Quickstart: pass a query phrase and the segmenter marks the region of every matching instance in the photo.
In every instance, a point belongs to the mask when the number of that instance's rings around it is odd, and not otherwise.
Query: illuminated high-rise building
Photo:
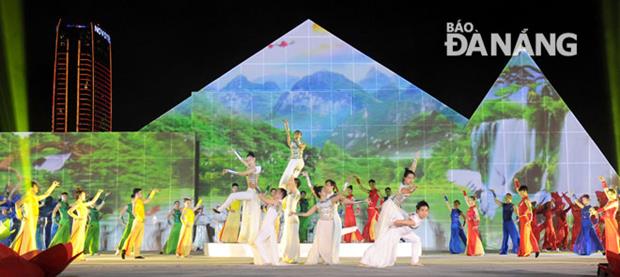
[[[111,38],[101,27],[92,22],[86,25],[80,24],[67,23],[60,19],[57,25],[56,34],[52,107],[52,132],[112,131],[112,71]]]

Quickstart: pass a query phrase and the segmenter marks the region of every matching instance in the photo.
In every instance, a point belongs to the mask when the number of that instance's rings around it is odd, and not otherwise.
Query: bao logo
[[[446,22],[446,39],[445,43],[447,56],[471,56],[475,55],[486,56],[495,56],[499,55],[512,56],[517,55],[520,50],[526,50],[530,56],[540,56],[545,54],[551,56],[573,56],[577,55],[577,34],[573,33],[529,33],[527,28],[522,29],[518,35],[514,36],[510,33],[492,33],[484,36],[476,30],[472,22],[461,23],[460,18],[456,23],[452,22]]]

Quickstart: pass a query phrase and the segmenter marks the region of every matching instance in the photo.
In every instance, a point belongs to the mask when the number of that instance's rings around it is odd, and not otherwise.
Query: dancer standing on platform
[[[231,193],[223,204],[213,210],[214,212],[219,214],[229,207],[235,200],[243,201],[242,215],[241,220],[241,225],[238,238],[238,243],[248,243],[252,244],[256,238],[260,225],[261,210],[258,195],[259,189],[258,184],[261,168],[256,165],[256,160],[254,152],[248,152],[245,160],[235,151],[233,150],[235,156],[245,165],[246,170],[242,172],[238,172],[228,169],[223,170],[223,174],[231,174],[245,177],[247,184],[247,191]]]
[[[119,215],[119,219],[124,226],[125,224],[124,230],[121,236],[121,238],[117,246],[117,249],[115,255],[119,255],[122,250],[125,242],[129,236],[132,228],[134,219],[133,212],[133,206],[134,194],[132,193],[130,197],[130,202],[120,211]],[[124,214],[128,214],[127,221],[124,221],[123,218]],[[131,253],[132,249],[127,254]]]
[[[180,203],[178,200],[174,202],[172,209],[169,212],[167,216],[167,221],[172,222],[169,234],[165,244],[163,248],[162,254],[175,254],[179,239],[182,226],[181,217],[182,213],[180,207]]]
[[[572,214],[573,220],[573,225],[571,231],[571,241],[570,239],[569,249],[574,249],[574,245],[577,239],[577,237],[581,231],[581,209],[577,204],[572,201],[570,197],[565,194],[567,193],[563,193],[562,196],[563,198],[569,206],[569,208]]]
[[[275,265],[279,264],[279,260],[277,238],[275,227],[276,226],[275,222],[282,210],[282,199],[287,197],[287,191],[282,188],[278,188],[272,199],[264,196],[264,194],[259,194],[258,196],[262,202],[268,206],[266,214],[264,218],[258,235],[253,245],[255,249],[254,260],[254,265]],[[296,215],[292,211],[290,215]]]
[[[520,184],[520,182],[515,177],[514,182],[515,190],[517,190],[521,198],[521,200],[518,206],[517,213],[519,217],[519,234],[520,232],[518,257],[529,257],[533,251],[535,253],[535,257],[538,257],[540,253],[538,242],[535,237],[532,231],[532,219],[533,221],[532,205],[528,196],[528,187]]]
[[[62,192],[59,201],[54,209],[52,213],[52,218],[55,220],[58,227],[51,241],[49,246],[50,248],[58,244],[62,244],[70,242],[71,230],[71,219],[68,213],[70,207],[68,203],[68,192]],[[59,213],[59,217],[58,221],[56,221],[56,213]]]
[[[241,201],[235,199],[232,203],[227,210],[227,215],[226,220],[218,236],[220,242],[229,243],[235,243],[238,241],[239,231],[241,219]],[[231,187],[232,194],[238,191],[239,186],[237,183],[233,183]]]
[[[84,260],[84,255],[80,254],[84,251],[84,246],[86,238],[86,230],[88,217],[90,212],[89,208],[95,205],[103,190],[99,189],[91,201],[86,202],[86,192],[79,189],[75,192],[78,196],[77,200],[72,204],[67,213],[73,218],[71,235],[70,239],[73,249],[73,255],[80,255],[75,259]]]
[[[605,252],[612,252],[618,254],[620,250],[620,242],[618,230],[618,222],[616,221],[616,217],[618,210],[618,203],[617,194],[615,189],[609,188],[606,181],[604,177],[600,176],[599,178],[602,184],[602,186],[609,201],[602,207],[597,210],[592,212],[600,215],[600,220],[604,220],[605,248]]]
[[[416,204],[416,213],[412,215],[408,215],[405,213],[394,213],[391,228],[366,250],[360,262],[363,266],[380,267],[394,266],[397,256],[397,246],[401,240],[411,243],[412,249],[412,255],[410,264],[414,266],[422,266],[419,260],[422,253],[421,238],[414,233],[414,229],[418,228],[429,213],[429,206],[427,202],[423,200]]]
[[[593,252],[599,251],[603,251],[603,247],[593,227],[591,219],[591,208],[589,195],[585,194],[578,200],[574,203],[581,208],[581,230],[575,242],[573,249],[576,254],[588,256]]]
[[[134,197],[133,208],[132,212],[134,216],[134,220],[133,222],[131,231],[124,244],[123,249],[121,252],[121,258],[125,259],[126,255],[133,249],[133,254],[135,259],[144,259],[144,257],[140,255],[141,247],[144,233],[145,211],[144,204],[149,203],[153,199],[155,194],[160,191],[157,189],[153,189],[149,194],[148,199],[143,199],[142,192],[142,188],[134,188],[133,193]]]
[[[469,207],[467,213],[467,239],[466,252],[467,256],[480,256],[484,255],[484,250],[479,230],[480,217],[477,209],[477,205],[475,196],[467,196],[467,192],[463,189],[463,194],[465,198],[466,203]]]
[[[496,196],[494,191],[492,191],[493,195],[494,195],[496,204],[502,208],[502,212],[503,236],[499,254],[502,255],[506,255],[508,252],[508,240],[510,239],[512,243],[512,253],[518,253],[519,245],[519,234],[516,227],[512,217],[515,208],[512,202],[512,194],[506,193],[504,197],[504,202],[499,201]]]
[[[377,206],[381,198],[376,187],[376,183],[374,179],[368,180],[369,188],[364,187],[359,177],[358,176],[354,176],[356,183],[358,184],[362,191],[368,193],[367,221],[364,227],[363,232],[363,238],[365,242],[374,242],[375,238],[375,228],[377,221],[379,213]]]
[[[105,200],[111,193],[106,193],[103,198],[98,201],[95,201],[92,206],[89,207],[89,213],[88,217],[89,219],[86,231],[86,238],[84,244],[84,254],[88,254],[93,255],[98,254],[99,248],[100,234],[100,230],[101,208],[105,205]],[[99,204],[96,203],[99,202]]]
[[[290,180],[298,177],[302,170],[305,164],[303,158],[303,152],[306,148],[306,144],[302,140],[302,132],[299,130],[295,130],[293,139],[291,141],[289,124],[287,120],[284,120],[284,129],[286,133],[287,140],[287,144],[290,150],[291,154],[288,164],[283,174],[280,179],[279,184],[279,188],[285,188]]]
[[[45,193],[41,195],[38,195],[39,189],[39,185],[36,181],[32,181],[30,187],[24,195],[15,204],[15,211],[20,219],[21,221],[20,228],[16,236],[13,241],[11,248],[20,255],[26,254],[26,253],[37,250],[36,241],[36,229],[39,216],[39,202],[50,196],[53,191],[60,185],[58,181],[54,181]]]
[[[307,237],[308,235],[308,231],[310,220],[308,217],[302,217],[300,218],[299,219],[299,238],[301,243],[304,243],[308,241]],[[308,211],[310,207],[310,205],[309,201],[306,197],[306,191],[301,191],[300,196],[298,213],[304,213]]]
[[[449,244],[449,250],[451,254],[460,254],[464,252],[467,242],[467,238],[462,227],[465,225],[466,220],[465,216],[461,210],[459,209],[460,205],[460,201],[454,199],[453,206],[450,205],[447,195],[444,196],[445,203],[447,207],[451,212],[451,234]],[[460,218],[464,222],[461,224]]]
[[[282,262],[291,264],[297,263],[300,253],[300,243],[299,230],[300,226],[299,217],[295,215],[291,215],[291,213],[296,211],[300,197],[299,188],[301,183],[298,178],[292,178],[288,183],[284,199],[282,202],[282,207],[284,219],[284,226],[281,241],[281,245],[283,246],[283,250]],[[277,235],[274,240],[277,242]]]
[[[189,257],[192,247],[193,234],[193,230],[195,218],[195,213],[197,209],[199,209],[202,203],[201,199],[199,199],[195,206],[192,206],[192,200],[189,198],[184,198],[184,206],[181,217],[181,221],[182,225],[181,229],[176,250],[176,255],[180,257]]]
[[[356,216],[355,208],[353,204],[345,204],[344,223],[344,227],[357,227]],[[358,229],[354,232],[344,235],[344,242],[348,243],[355,242],[360,242],[364,239]],[[353,187],[350,185],[348,185],[345,191],[345,197],[351,201],[355,201],[353,194]],[[374,233],[373,236],[374,238]]]
[[[556,244],[559,250],[564,250],[568,249],[569,243],[569,230],[566,213],[570,208],[566,209],[566,205],[564,204],[560,195],[556,191],[551,193],[554,205],[553,213],[557,221],[556,230]]]

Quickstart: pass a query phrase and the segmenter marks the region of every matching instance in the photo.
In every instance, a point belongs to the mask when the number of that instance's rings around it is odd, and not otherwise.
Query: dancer
[[[556,192],[552,192],[551,195],[554,202],[554,206],[553,213],[557,221],[556,230],[556,245],[558,248],[558,250],[563,250],[568,249],[569,241],[569,230],[566,213],[570,208],[566,209],[566,205],[564,204],[560,195]]]
[[[412,255],[410,264],[414,266],[422,266],[419,260],[422,253],[421,238],[414,233],[414,229],[418,228],[429,213],[429,206],[427,202],[423,200],[416,204],[416,213],[412,215],[408,215],[405,213],[394,213],[391,228],[366,250],[360,262],[363,266],[380,267],[394,266],[397,256],[397,247],[399,242],[403,240],[411,243],[412,249]]]
[[[549,201],[542,205],[542,213],[544,216],[544,220],[542,224],[545,232],[543,242],[543,249],[550,251],[557,250],[557,238],[555,230],[553,223],[553,216],[555,207],[554,206],[553,201]]]
[[[577,239],[577,237],[581,231],[581,208],[571,200],[572,199],[565,194],[567,193],[563,193],[562,196],[568,205],[573,217],[573,225],[571,231],[571,238],[569,247],[572,250]]]
[[[297,263],[300,253],[300,241],[299,232],[300,224],[299,217],[295,215],[291,215],[291,213],[296,211],[300,197],[299,189],[301,182],[297,177],[289,181],[286,191],[285,197],[282,203],[282,207],[284,219],[284,227],[281,240],[281,245],[283,246],[283,250],[282,262],[290,264]],[[274,240],[277,242],[277,235]],[[276,220],[280,220],[278,216]]]
[[[512,253],[518,253],[519,245],[519,234],[515,225],[512,218],[513,214],[515,208],[512,202],[512,193],[506,193],[504,197],[504,202],[499,201],[494,191],[491,191],[495,197],[495,201],[498,206],[502,207],[502,212],[503,235],[502,242],[499,253],[501,255],[506,255],[508,252],[508,240],[510,239],[512,243]]]
[[[123,260],[132,248],[133,250],[133,254],[135,259],[144,259],[144,257],[140,255],[141,248],[144,232],[145,210],[144,205],[149,203],[153,199],[155,194],[160,191],[157,189],[153,189],[148,195],[147,199],[143,199],[142,192],[142,188],[134,188],[133,193],[134,199],[132,212],[134,216],[134,220],[132,226],[131,232],[125,241],[123,248],[121,252],[121,257]]]
[[[618,232],[618,222],[616,221],[616,217],[618,210],[618,202],[616,190],[612,188],[608,188],[607,182],[604,177],[600,176],[599,178],[601,182],[606,195],[609,201],[602,207],[597,210],[592,212],[600,215],[600,220],[604,220],[605,247],[605,251],[614,253],[618,254],[620,250],[620,244]]]
[[[539,256],[540,252],[538,243],[532,231],[532,219],[533,221],[532,205],[528,196],[528,186],[520,184],[519,180],[515,177],[514,182],[515,191],[517,190],[521,200],[518,206],[517,213],[519,217],[519,234],[520,232],[518,257],[529,257],[533,251],[536,258]]]
[[[279,188],[272,198],[268,198],[262,193],[258,195],[258,196],[263,203],[268,206],[266,214],[264,218],[258,235],[253,245],[254,251],[254,265],[277,265],[279,262],[277,239],[275,227],[275,221],[278,217],[282,209],[282,199],[287,197],[287,192],[284,188]],[[290,215],[295,215],[292,211]]]
[[[201,199],[198,200],[196,206],[192,206],[192,200],[189,198],[184,198],[184,206],[181,217],[182,226],[180,232],[179,238],[176,250],[176,255],[185,258],[189,256],[192,248],[193,230],[196,210],[200,207],[202,203]]]
[[[55,180],[45,193],[41,195],[37,195],[40,187],[36,181],[31,181],[30,187],[24,195],[15,204],[15,210],[21,221],[19,230],[13,241],[11,248],[20,255],[26,254],[26,253],[37,250],[36,241],[36,230],[39,214],[39,202],[50,196],[50,194],[61,184]]]
[[[105,199],[110,195],[110,193],[106,193],[103,198],[97,206],[96,203],[97,201],[93,202],[93,205],[89,207],[89,212],[88,216],[89,220],[88,225],[86,231],[86,238],[84,244],[84,254],[89,254],[92,256],[98,253],[99,249],[100,231],[100,221],[101,217],[100,212],[105,203]]]
[[[302,217],[300,218],[299,219],[299,239],[301,243],[304,243],[308,241],[307,236],[308,238],[308,231],[310,220],[308,217]],[[300,213],[304,213],[308,211],[310,207],[309,208],[310,204],[309,201],[306,197],[306,191],[301,191],[300,196],[298,212]]]
[[[603,247],[593,227],[591,219],[591,208],[589,195],[585,194],[580,199],[575,201],[575,204],[581,208],[581,231],[577,237],[573,250],[576,254],[587,256],[594,252],[599,251],[603,251]]]
[[[214,212],[219,214],[226,209],[236,200],[244,201],[243,202],[241,221],[241,225],[238,238],[238,243],[248,243],[252,244],[256,238],[260,225],[261,210],[259,200],[257,194],[259,189],[258,185],[258,181],[261,168],[256,165],[256,160],[254,152],[248,152],[245,161],[234,149],[233,152],[236,156],[245,166],[246,170],[242,172],[238,172],[228,169],[223,170],[223,174],[231,174],[245,177],[247,184],[247,190],[243,192],[239,192],[231,193],[223,204],[213,210]]]
[[[241,217],[241,201],[235,199],[232,203],[227,210],[227,215],[226,220],[218,236],[220,242],[229,243],[237,243],[238,239]],[[239,186],[237,183],[233,183],[231,187],[232,194],[238,191]]]
[[[304,166],[303,153],[307,145],[302,141],[302,132],[299,130],[295,130],[293,139],[291,141],[289,124],[287,120],[284,120],[284,129],[286,133],[287,139],[287,144],[290,150],[291,154],[289,161],[285,170],[279,181],[279,188],[286,188],[287,185],[290,179],[297,178],[301,172]]]
[[[192,247],[193,251],[204,250],[208,235],[207,230],[208,219],[204,211],[204,207],[199,207],[196,211],[195,225],[196,233]]]
[[[180,201],[176,200],[174,203],[172,208],[169,212],[167,216],[167,221],[170,222],[172,218],[172,222],[169,234],[165,244],[163,248],[162,254],[175,254],[182,226],[181,217],[182,213],[180,207]]]
[[[99,189],[91,201],[86,202],[86,192],[80,189],[75,192],[78,196],[76,201],[72,205],[67,212],[73,219],[70,239],[73,249],[73,255],[80,255],[75,259],[80,260],[85,260],[84,255],[80,254],[84,251],[84,245],[86,237],[86,229],[89,212],[89,208],[95,205],[103,190]]]
[[[345,205],[344,222],[344,227],[357,227],[356,217],[353,203]],[[348,243],[355,242],[360,242],[364,239],[361,233],[357,230],[353,232],[344,235],[344,242]],[[350,185],[348,185],[345,192],[346,198],[352,201],[355,201],[353,194],[353,187]],[[369,200],[369,205],[371,205],[370,202]],[[374,238],[374,233],[373,236]]]
[[[367,221],[364,227],[363,232],[363,238],[365,242],[374,242],[375,238],[375,228],[377,221],[379,213],[377,206],[381,197],[376,188],[376,183],[374,179],[368,180],[369,188],[364,187],[361,182],[360,178],[358,176],[354,176],[356,183],[358,184],[362,191],[368,193]]]
[[[466,219],[464,214],[460,209],[460,200],[454,200],[452,207],[450,204],[447,195],[444,196],[445,203],[447,207],[451,212],[451,234],[449,244],[449,250],[451,254],[462,254],[465,250],[465,246],[467,243],[467,238],[462,227],[465,225]],[[460,219],[464,220],[462,226]]]
[[[391,197],[391,194],[392,192],[390,187],[386,187],[384,190],[384,192],[385,196],[383,197],[382,202],[381,204]]]
[[[62,192],[59,200],[57,204],[52,213],[52,219],[60,218],[55,222],[58,226],[57,230],[52,239],[49,246],[50,248],[58,244],[62,244],[70,242],[71,230],[71,219],[68,213],[70,207],[68,203],[68,192]],[[59,213],[59,217],[56,217],[56,213]]]
[[[119,219],[123,226],[125,225],[121,238],[117,246],[117,249],[115,255],[119,255],[122,250],[125,242],[129,236],[132,228],[134,219],[133,210],[133,206],[134,194],[132,193],[130,197],[130,202],[120,211],[119,215]],[[128,215],[126,223],[123,219],[124,214]],[[127,253],[131,253],[132,249]]]
[[[483,247],[479,230],[480,219],[479,214],[477,209],[477,205],[475,196],[467,196],[467,192],[463,189],[463,194],[465,198],[468,208],[466,220],[468,228],[467,235],[467,239],[466,252],[467,256],[484,256],[484,247]]]

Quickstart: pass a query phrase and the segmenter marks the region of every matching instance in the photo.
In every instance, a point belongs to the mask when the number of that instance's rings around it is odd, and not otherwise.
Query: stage
[[[246,276],[357,276],[455,276],[591,276],[596,275],[597,264],[605,261],[604,256],[597,254],[587,257],[576,256],[572,253],[542,253],[539,258],[518,258],[514,255],[500,256],[494,252],[482,257],[469,257],[462,255],[452,255],[445,253],[426,253],[422,258],[423,267],[409,267],[407,258],[399,258],[395,267],[379,269],[358,266],[359,258],[342,258],[340,265],[327,266],[323,265],[312,266],[298,265],[266,266],[253,266],[251,258],[217,258],[207,257],[198,253],[188,258],[178,258],[174,256],[165,256],[152,253],[145,253],[146,260],[136,260],[131,258],[124,260],[111,254],[104,254],[100,256],[88,257],[86,261],[72,263],[60,276]]]

